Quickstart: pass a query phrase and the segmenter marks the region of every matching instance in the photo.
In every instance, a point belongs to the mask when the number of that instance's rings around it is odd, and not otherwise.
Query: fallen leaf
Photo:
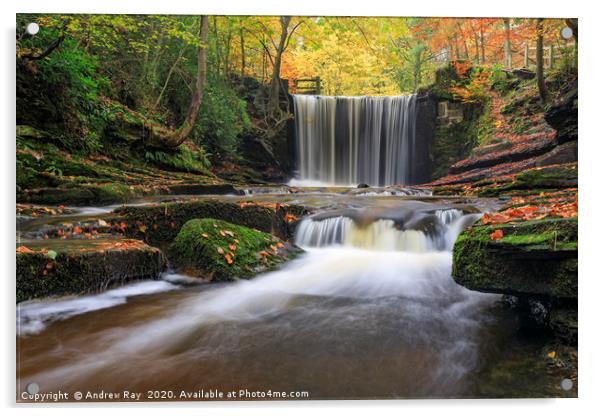
[[[490,234],[490,239],[495,241],[501,239],[503,236],[504,235],[502,230],[501,229],[497,229],[499,230],[496,230]]]
[[[226,253],[228,254],[225,254],[224,258],[225,258],[228,264],[232,264],[233,262],[232,257],[231,259],[230,253]]]
[[[17,253],[34,253],[34,251],[25,246],[22,245],[22,246],[17,247],[16,250]]]
[[[233,244],[229,244],[228,246],[230,250],[235,251],[237,247]]]
[[[547,353],[547,357],[553,359],[556,357],[556,353],[555,351],[551,351]]]
[[[219,247],[218,246],[217,251],[219,254],[224,254],[224,252],[223,248]]]
[[[206,233],[202,233],[201,235],[203,236],[201,237],[208,238],[208,234]]]

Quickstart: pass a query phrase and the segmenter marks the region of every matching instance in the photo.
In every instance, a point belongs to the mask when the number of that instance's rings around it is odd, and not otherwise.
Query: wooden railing
[[[321,81],[320,77],[310,78],[298,79],[294,80],[294,89],[295,93],[300,94],[304,94],[321,95]]]

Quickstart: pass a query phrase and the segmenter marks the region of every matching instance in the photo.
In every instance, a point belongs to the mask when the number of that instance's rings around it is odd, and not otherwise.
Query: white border
[[[170,412],[197,414],[213,413],[228,414],[234,412],[247,415],[320,413],[327,414],[334,412],[363,415],[374,408],[380,414],[410,414],[414,413],[443,415],[501,415],[516,414],[577,415],[594,413],[602,396],[599,392],[602,356],[599,315],[602,277],[596,260],[600,252],[600,183],[602,179],[599,167],[602,157],[600,123],[600,71],[602,67],[599,39],[600,16],[592,1],[549,1],[501,0],[495,2],[434,0],[428,1],[374,0],[355,1],[309,0],[164,0],[53,0],[22,0],[15,5],[2,4],[4,58],[1,67],[3,84],[0,113],[4,135],[2,139],[2,190],[4,201],[2,262],[5,271],[0,278],[3,284],[3,338],[0,344],[5,361],[0,386],[3,406],[13,407],[9,412],[14,412],[15,373],[14,302],[14,206],[15,194],[14,153],[15,91],[14,42],[15,12],[189,14],[342,15],[461,16],[579,17],[580,88],[580,195],[580,244],[579,387],[579,399],[519,400],[446,400],[291,402],[170,404]],[[74,412],[81,414],[83,409],[74,405],[48,408],[19,406],[26,413],[38,411],[48,415]],[[129,406],[129,410],[150,415],[166,413],[163,406],[139,405]],[[104,415],[118,406],[87,405],[84,412]]]

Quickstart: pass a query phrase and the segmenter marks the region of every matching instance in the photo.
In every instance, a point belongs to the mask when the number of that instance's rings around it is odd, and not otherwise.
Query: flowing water
[[[294,241],[307,251],[278,270],[236,283],[204,284],[186,276],[167,274],[159,281],[135,283],[95,295],[21,303],[18,307],[18,392],[34,381],[42,391],[136,391],[146,395],[157,390],[170,391],[163,398],[183,399],[181,392],[204,390],[263,392],[245,399],[268,398],[267,392],[307,392],[307,398],[492,397],[550,396],[558,393],[549,387],[555,383],[534,359],[546,340],[522,336],[516,315],[500,305],[500,296],[468,291],[451,279],[452,245],[459,232],[480,217],[477,210],[430,200],[417,201],[393,196],[337,197],[325,192],[319,211],[299,224]]]
[[[307,186],[317,186],[321,184],[351,186],[361,183],[377,186],[413,183],[413,167],[415,143],[416,95],[385,97],[343,97],[300,95],[293,95],[294,102],[299,178],[291,183]]]

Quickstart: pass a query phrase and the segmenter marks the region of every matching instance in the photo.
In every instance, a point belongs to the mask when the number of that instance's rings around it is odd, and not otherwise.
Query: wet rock
[[[473,226],[461,234],[454,245],[452,274],[455,281],[468,289],[515,296],[527,305],[544,305],[544,325],[550,328],[556,336],[565,342],[576,343],[577,323],[578,261],[577,218],[568,219],[549,219],[519,222],[514,224]],[[504,236],[493,241],[490,236],[496,230],[501,230]],[[541,316],[537,317],[538,313],[530,310],[530,315],[540,320]]]
[[[236,189],[232,184],[177,184],[168,186],[170,194],[179,195],[244,195],[243,191]]]
[[[565,299],[577,299],[577,219],[552,219],[529,221],[514,224],[492,225],[476,225],[463,232],[458,238],[454,246],[454,255],[453,276],[456,282],[472,290],[523,296]],[[503,231],[503,237],[497,240],[492,240],[489,235],[497,230]]]
[[[138,240],[111,239],[92,242],[70,242],[59,245],[46,243],[49,246],[29,248],[22,246],[17,250],[16,261],[17,268],[16,279],[17,302],[40,297],[72,295],[95,292],[132,280],[145,279],[158,279],[166,264],[165,258],[160,250],[149,246]]]
[[[216,219],[205,218],[191,220],[185,223],[169,249],[169,255],[170,261],[177,270],[186,274],[212,281],[225,281],[249,278],[260,272],[271,270],[288,259],[294,257],[300,250],[284,243],[279,239],[267,233]]]
[[[291,230],[289,226],[291,219],[303,215],[307,212],[305,208],[295,205],[268,204],[264,205],[249,203],[240,204],[215,200],[179,202],[158,204],[153,206],[132,206],[120,208],[114,211],[119,217],[106,219],[114,223],[125,223],[125,234],[129,237],[142,239],[152,245],[161,245],[172,242],[181,228],[187,221],[197,218],[213,218],[252,228],[275,235],[283,239],[288,239],[291,235]]]
[[[357,188],[361,189],[363,188],[367,188],[371,187],[367,184],[365,183],[361,183],[357,185]]]
[[[577,344],[578,338],[578,311],[576,303],[569,305],[561,305],[551,308],[549,316],[549,326],[559,338],[570,345],[574,345]]]
[[[23,190],[17,196],[17,200],[30,203],[39,204],[59,204],[80,206],[89,205],[108,205],[116,203],[126,203],[137,195],[128,186],[120,183],[107,183],[95,185],[89,184],[74,187],[51,187]]]

